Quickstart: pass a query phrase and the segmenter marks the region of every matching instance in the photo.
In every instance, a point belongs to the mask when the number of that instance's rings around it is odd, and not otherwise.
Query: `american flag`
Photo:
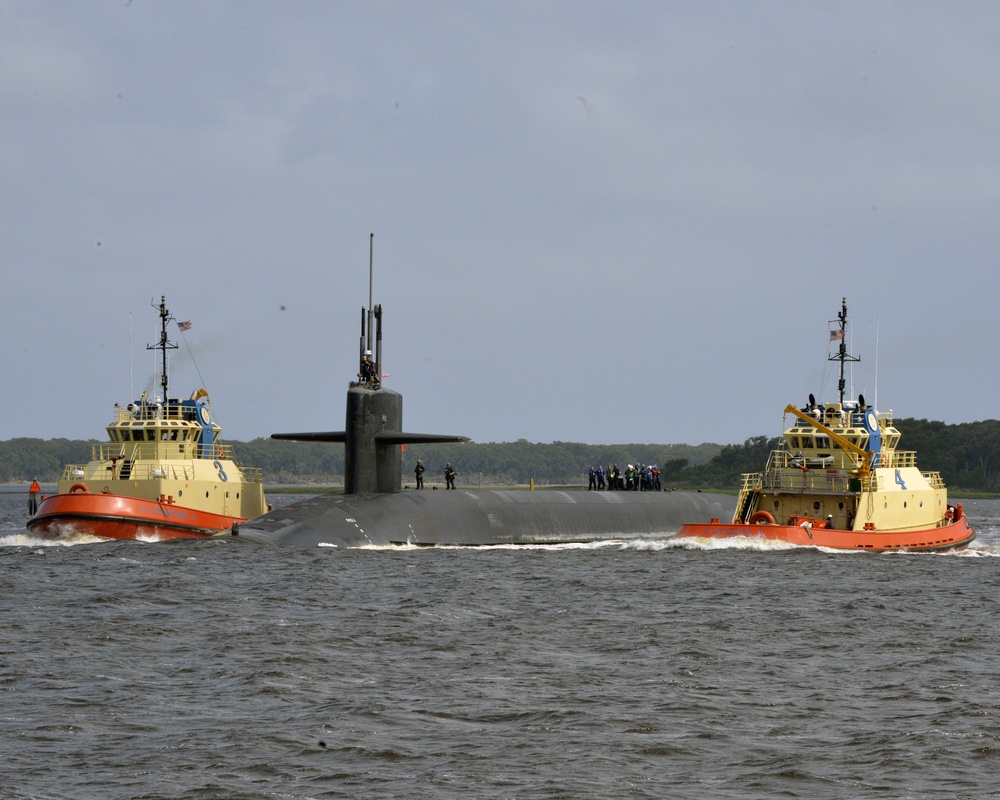
[[[192,321],[186,321],[182,322],[178,321],[177,323],[178,327],[181,332],[185,332],[191,329],[192,325]]]
[[[844,330],[834,330],[830,332],[830,341],[835,341],[844,339]]]

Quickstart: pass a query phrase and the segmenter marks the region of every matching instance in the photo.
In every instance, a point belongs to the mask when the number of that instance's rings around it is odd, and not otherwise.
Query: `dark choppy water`
[[[287,550],[234,541],[44,545],[25,536],[25,495],[0,494],[0,798],[184,798],[924,798],[1000,798],[1000,636],[996,578],[1000,552],[1000,501],[965,503],[981,539],[962,555],[831,554],[809,549],[705,549],[667,543],[543,549]]]

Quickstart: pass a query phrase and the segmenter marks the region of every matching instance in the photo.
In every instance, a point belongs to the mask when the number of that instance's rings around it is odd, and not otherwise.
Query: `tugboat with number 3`
[[[918,470],[914,451],[897,450],[901,435],[894,425],[893,412],[880,412],[866,404],[863,394],[856,400],[845,400],[844,362],[857,362],[861,359],[847,354],[845,338],[847,309],[844,298],[836,327],[831,331],[830,341],[839,341],[839,350],[828,359],[840,362],[839,401],[819,405],[812,394],[804,409],[789,404],[784,411],[794,417],[778,450],[773,451],[764,471],[744,475],[732,522],[689,523],[680,527],[676,538],[725,539],[735,537],[754,537],[799,545],[858,551],[923,551],[962,550],[976,538],[960,504],[949,504],[946,487],[939,473]]]
[[[159,312],[161,333],[159,342],[146,348],[162,352],[161,396],[150,400],[145,392],[140,399],[123,407],[116,404],[114,418],[107,428],[110,442],[94,445],[92,459],[84,465],[68,465],[63,469],[56,494],[43,499],[35,515],[28,520],[27,527],[32,534],[46,538],[63,538],[81,534],[114,539],[159,540],[208,537],[267,511],[260,470],[239,467],[230,446],[218,443],[221,428],[214,420],[207,392],[203,388],[193,392],[189,399],[168,399],[167,350],[178,346],[168,340],[167,324],[174,320],[161,297]],[[182,332],[188,323],[177,323]]]

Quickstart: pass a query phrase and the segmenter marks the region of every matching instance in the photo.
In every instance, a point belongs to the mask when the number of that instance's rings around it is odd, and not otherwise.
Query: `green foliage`
[[[665,475],[679,474],[689,462],[702,463],[719,452],[719,445],[702,445],[695,447],[684,445],[592,445],[557,441],[551,444],[531,443],[523,439],[513,443],[424,444],[408,446],[403,457],[403,479],[413,481],[413,470],[417,459],[421,459],[426,467],[425,482],[443,482],[443,466],[450,461],[459,474],[458,483],[462,485],[511,485],[526,484],[533,479],[537,484],[559,485],[587,485],[590,466],[618,464],[622,469],[629,463],[658,464]]]
[[[1000,420],[991,420],[953,425],[923,419],[902,418],[895,420],[895,427],[902,433],[898,448],[917,452],[917,463],[922,469],[939,471],[949,487],[991,493],[1000,491]]]
[[[32,438],[20,438],[0,442],[0,483],[19,481],[30,481],[37,477],[40,481],[51,482],[57,480],[65,465],[85,463],[91,459],[93,442],[62,439],[45,440]]]
[[[719,453],[720,445],[591,445],[561,442],[542,444],[521,440],[511,443],[467,443],[410,445],[404,451],[402,467],[403,480],[413,482],[413,470],[418,458],[425,462],[427,484],[443,483],[443,467],[449,460],[459,474],[459,483],[466,485],[519,485],[534,480],[537,484],[585,485],[590,465],[604,464],[655,463],[660,465],[665,480],[674,480],[690,463],[703,464]],[[344,446],[339,444],[292,442],[260,438],[247,442],[232,443],[237,462],[243,465],[259,467],[269,485],[281,484],[342,483],[344,470]],[[48,483],[57,479],[65,463],[81,463],[89,460],[93,442],[68,442],[61,440],[18,439],[0,443],[0,482],[23,481],[36,477]]]
[[[728,445],[722,448],[720,453],[708,463],[690,468],[677,477],[680,488],[697,488],[704,487],[724,489],[738,488],[743,473],[762,471],[765,467],[771,452],[779,447],[780,439],[762,436],[748,438],[742,445]]]
[[[414,482],[413,471],[417,458],[424,460],[427,484],[443,483],[443,467],[449,460],[457,471],[459,486],[524,485],[533,479],[537,485],[586,485],[589,466],[616,464],[623,469],[629,463],[659,464],[664,484],[674,488],[737,489],[742,473],[761,471],[779,440],[758,435],[736,445],[655,445],[651,444],[599,445],[566,442],[532,443],[524,439],[508,443],[426,444],[408,446],[403,454],[402,471],[404,484]],[[951,489],[972,492],[1000,492],[1000,421],[992,420],[954,425],[920,419],[898,419],[895,426],[902,432],[901,449],[916,451],[921,469],[938,471]],[[339,484],[344,478],[344,446],[339,444],[290,442],[259,438],[252,441],[232,443],[238,463],[260,468],[268,485]],[[0,442],[0,482],[29,481],[35,477],[44,482],[56,481],[66,463],[86,463],[96,442],[59,439],[48,440],[21,438]]]
[[[327,443],[278,441],[267,438],[258,438],[250,442],[234,443],[233,448],[237,462],[242,465],[261,468],[266,484],[285,484],[338,483],[343,481],[344,465],[344,445]]]

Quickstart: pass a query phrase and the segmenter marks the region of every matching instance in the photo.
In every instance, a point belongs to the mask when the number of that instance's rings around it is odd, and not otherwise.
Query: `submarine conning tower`
[[[281,440],[345,443],[344,493],[352,495],[394,493],[402,490],[402,444],[467,442],[469,437],[437,434],[407,433],[402,431],[402,394],[382,387],[382,309],[380,305],[371,310],[362,309],[362,330],[358,379],[350,383],[347,395],[344,431],[302,433],[274,433],[271,438]],[[366,348],[365,327],[366,315],[370,337],[372,317],[377,321],[376,359],[372,364],[370,340]]]
[[[402,413],[402,395],[395,391],[352,386],[347,392],[345,431],[345,494],[354,494],[395,492],[401,490],[401,443],[385,434],[401,433]]]

